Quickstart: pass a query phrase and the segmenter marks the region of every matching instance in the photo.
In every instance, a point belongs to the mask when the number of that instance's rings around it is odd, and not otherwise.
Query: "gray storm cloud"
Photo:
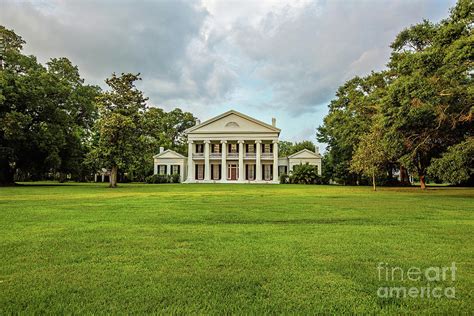
[[[150,98],[150,103],[168,108],[177,106],[202,114],[226,104],[233,104],[234,95],[253,95],[241,90],[250,89],[255,96],[263,88],[241,83],[249,79],[263,83],[266,91],[272,91],[270,99],[264,100],[265,110],[271,107],[292,115],[314,112],[332,98],[338,86],[355,75],[363,75],[383,68],[390,54],[389,44],[401,29],[424,18],[435,20],[447,15],[448,9],[455,2],[420,0],[404,1],[324,1],[294,2],[217,1],[205,0],[201,3],[184,0],[176,1],[67,1],[20,2],[2,0],[0,7],[0,24],[13,29],[27,41],[26,52],[38,56],[42,62],[52,57],[66,56],[79,66],[81,73],[88,82],[103,85],[103,80],[113,72],[140,72],[144,79],[140,86]]]

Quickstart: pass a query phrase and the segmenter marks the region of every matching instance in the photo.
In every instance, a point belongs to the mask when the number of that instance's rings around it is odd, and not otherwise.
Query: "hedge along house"
[[[183,156],[173,151],[160,149],[160,153],[154,156],[155,168],[155,174],[168,174],[179,173],[183,182],[188,183],[279,183],[279,175],[283,172],[287,173],[295,164],[306,163],[318,166],[319,173],[321,173],[321,155],[304,150],[284,158],[278,158],[278,145],[280,130],[276,126],[276,120],[272,118],[272,124],[268,124],[236,111],[232,110],[191,127],[185,131],[188,138],[188,157]]]

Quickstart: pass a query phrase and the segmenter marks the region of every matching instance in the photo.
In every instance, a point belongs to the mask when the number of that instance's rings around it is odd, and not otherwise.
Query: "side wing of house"
[[[292,171],[294,167],[301,164],[306,164],[313,165],[318,167],[318,174],[322,176],[322,156],[318,153],[316,153],[306,149],[304,149],[288,157],[288,170]]]
[[[175,174],[180,174],[180,182],[184,182],[186,180],[187,164],[187,158],[184,156],[172,150],[166,150],[154,156],[154,174],[170,175]]]

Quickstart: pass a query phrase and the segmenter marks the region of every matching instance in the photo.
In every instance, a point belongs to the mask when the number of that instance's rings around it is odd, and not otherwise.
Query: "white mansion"
[[[188,138],[188,158],[171,150],[164,150],[160,147],[160,153],[154,156],[154,174],[180,174],[181,182],[190,183],[279,183],[279,174],[286,173],[296,165],[307,163],[318,167],[319,174],[321,174],[321,155],[307,150],[303,150],[288,157],[278,157],[278,145],[280,130],[276,126],[276,120],[272,118],[272,124],[270,125],[233,110],[231,110],[188,129],[185,132]]]

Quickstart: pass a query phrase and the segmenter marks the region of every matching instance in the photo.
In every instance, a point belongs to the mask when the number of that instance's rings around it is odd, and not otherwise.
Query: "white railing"
[[[210,153],[210,158],[221,158],[222,156],[222,154],[220,153]]]
[[[204,153],[193,153],[193,158],[204,158]]]
[[[256,158],[256,153],[245,153],[245,158]]]
[[[229,158],[237,158],[239,157],[239,153],[228,153],[227,156]]]
[[[261,155],[261,159],[262,158],[268,159],[273,158],[273,153],[262,153]]]

